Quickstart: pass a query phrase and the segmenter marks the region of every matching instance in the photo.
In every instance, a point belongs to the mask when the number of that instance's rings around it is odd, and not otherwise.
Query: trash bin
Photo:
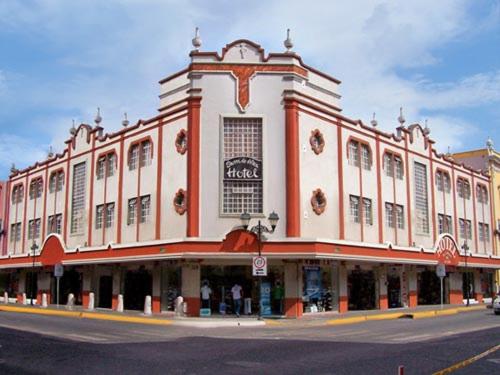
[[[250,315],[252,312],[252,299],[250,298],[244,298],[244,314],[246,315]]]

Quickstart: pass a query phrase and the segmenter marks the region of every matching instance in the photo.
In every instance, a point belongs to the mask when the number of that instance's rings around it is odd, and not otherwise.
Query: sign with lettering
[[[446,265],[457,265],[459,260],[459,251],[456,244],[455,240],[449,234],[443,234],[439,239],[436,246],[436,254],[438,259],[438,263]]]
[[[230,159],[224,161],[224,180],[243,181],[255,180],[258,181],[262,180],[262,162],[256,159],[251,158],[247,157],[238,157]]]

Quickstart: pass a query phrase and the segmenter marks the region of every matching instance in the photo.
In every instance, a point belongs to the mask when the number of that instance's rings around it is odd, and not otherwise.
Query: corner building
[[[454,162],[451,158],[436,153],[428,128],[401,123],[393,135],[342,114],[339,91],[340,81],[305,64],[294,52],[266,54],[260,46],[248,40],[239,40],[225,46],[221,53],[192,51],[189,67],[160,81],[159,115],[105,135],[98,119],[95,126],[83,124],[72,130],[64,151],[23,170],[14,170],[5,185],[0,287],[21,302],[24,293],[40,302],[43,292],[55,303],[54,264],[63,264],[60,304],[73,292],[77,304],[87,305],[92,292],[98,307],[115,309],[122,294],[125,309],[143,309],[145,296],[152,295],[154,313],[173,311],[175,297],[183,296],[189,316],[200,315],[200,285],[206,281],[212,289],[211,308],[216,314],[222,301],[231,309],[230,287],[238,281],[254,314],[257,310],[259,294],[257,277],[252,277],[252,257],[258,253],[257,235],[242,229],[239,215],[248,211],[252,216],[250,227],[273,211],[281,217],[274,233],[265,235],[261,251],[268,259],[268,276],[262,279],[266,312],[294,317],[322,312],[405,307],[440,303],[439,280],[434,273],[437,262],[446,263],[445,302],[462,305],[468,287],[471,300],[482,302],[481,274],[490,274],[500,267],[500,258],[492,239],[493,221],[489,176]],[[284,290],[282,301],[275,291],[281,286]],[[465,258],[462,244],[470,250]]]

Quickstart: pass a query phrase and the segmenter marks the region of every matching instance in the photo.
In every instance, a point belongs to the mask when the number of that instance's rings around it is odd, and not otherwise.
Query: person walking
[[[243,293],[242,288],[238,283],[235,283],[231,290],[233,301],[234,307],[234,311],[237,317],[241,316],[240,315],[241,303]]]
[[[212,292],[211,288],[209,286],[208,281],[204,281],[203,284],[203,286],[201,288],[202,308],[211,308],[210,304],[210,300]]]

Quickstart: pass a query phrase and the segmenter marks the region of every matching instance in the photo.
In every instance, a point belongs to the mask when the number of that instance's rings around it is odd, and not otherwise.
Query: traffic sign
[[[252,261],[253,269],[253,276],[267,276],[267,258],[263,256],[255,256],[257,257],[253,257],[253,263]]]
[[[445,264],[441,263],[439,263],[436,267],[436,275],[439,277],[445,277],[446,275],[446,269]]]
[[[60,263],[59,263],[54,266],[54,276],[58,278],[58,277],[62,277],[64,272],[63,265]]]

